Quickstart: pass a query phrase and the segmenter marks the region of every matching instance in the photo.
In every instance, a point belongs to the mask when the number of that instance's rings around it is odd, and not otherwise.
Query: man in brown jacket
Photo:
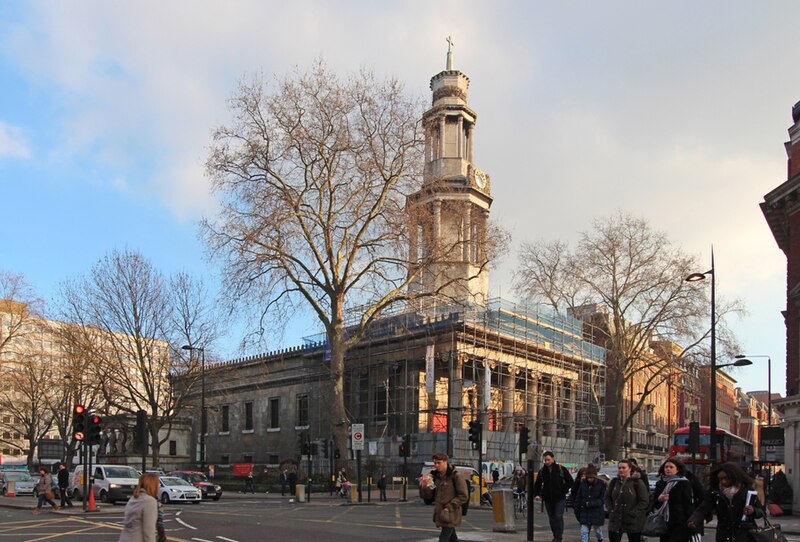
[[[441,528],[439,542],[458,542],[456,531],[462,520],[462,505],[468,500],[469,496],[466,482],[458,471],[449,465],[449,456],[444,453],[436,453],[432,456],[434,463],[434,469],[431,474],[425,476],[422,482],[423,496],[427,499],[435,499],[435,504],[433,520],[436,525]]]

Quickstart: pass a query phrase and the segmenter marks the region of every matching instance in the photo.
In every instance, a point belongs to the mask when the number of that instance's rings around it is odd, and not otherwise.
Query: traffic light
[[[336,448],[334,454],[334,458],[338,460],[341,456],[340,451],[338,448]]]
[[[325,459],[329,459],[329,441],[324,439],[323,444],[323,456]]]
[[[523,426],[520,430],[519,437],[519,446],[520,454],[526,453],[529,445],[529,429]]]
[[[399,448],[399,457],[410,457],[410,435],[406,434],[400,443]]]
[[[302,445],[302,455],[311,455],[311,445],[309,441],[305,440],[303,440]]]
[[[84,441],[86,437],[86,408],[82,405],[79,404],[74,406],[73,413],[73,438],[77,441]]]
[[[88,425],[88,434],[87,441],[90,445],[101,444],[102,419],[97,415],[93,415],[89,416]]]
[[[699,453],[699,440],[700,436],[699,431],[699,422],[694,421],[689,423],[689,435],[687,445],[687,451],[690,453]]]
[[[474,449],[481,449],[482,434],[481,436],[482,428],[482,424],[477,420],[473,420],[469,422],[469,440],[472,444]]]
[[[140,452],[147,447],[148,440],[147,423],[147,413],[143,410],[137,410],[136,424],[133,437],[134,440],[133,444],[135,452]]]

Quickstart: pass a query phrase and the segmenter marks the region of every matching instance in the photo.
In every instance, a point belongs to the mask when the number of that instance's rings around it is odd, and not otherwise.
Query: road
[[[419,502],[346,505],[331,499],[320,499],[304,504],[293,504],[287,500],[256,498],[231,499],[194,505],[169,505],[165,507],[168,539],[175,542],[252,542],[268,540],[330,542],[351,542],[397,540],[404,541],[436,541],[439,535],[431,520],[432,508]],[[116,541],[120,532],[124,506],[102,506],[100,512],[86,514],[69,510],[65,514],[46,511],[35,517],[27,510],[0,508],[0,542],[29,542],[50,541],[73,542]],[[492,531],[493,516],[489,508],[471,509],[458,532],[461,541],[523,541],[527,538],[524,520],[518,521],[516,533],[497,533]],[[552,539],[546,517],[537,506],[535,516],[535,541],[548,542]],[[564,540],[574,542],[580,540],[579,527],[569,510],[565,516],[566,526]],[[714,540],[714,530],[707,527],[705,541]],[[800,537],[788,536],[789,541],[798,542]]]

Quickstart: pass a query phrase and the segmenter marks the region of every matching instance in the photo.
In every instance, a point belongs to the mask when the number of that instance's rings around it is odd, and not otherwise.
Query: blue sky
[[[25,275],[43,298],[52,301],[62,280],[85,274],[108,250],[125,247],[142,251],[165,274],[184,269],[213,283],[215,270],[198,239],[197,220],[215,212],[202,167],[212,128],[227,119],[226,101],[241,78],[260,72],[281,75],[322,55],[331,67],[344,73],[366,66],[403,79],[409,92],[428,97],[428,79],[444,67],[447,35],[454,36],[456,66],[471,78],[469,104],[478,112],[475,162],[492,175],[493,215],[512,233],[515,246],[527,239],[573,239],[595,219],[622,209],[645,217],[688,252],[707,262],[714,244],[720,297],[741,297],[750,313],[733,324],[747,353],[773,356],[773,391],[784,391],[785,333],[780,311],[785,303],[785,261],[757,207],[763,195],[786,179],[785,142],[792,104],[800,100],[800,63],[795,24],[800,18],[800,3],[785,1],[761,3],[730,1],[649,3],[643,2],[336,2],[99,2],[0,2],[0,175],[6,236],[0,246],[0,268]],[[492,294],[510,297],[510,276],[516,261],[512,253],[491,276]],[[766,389],[766,367],[761,362],[734,374],[746,390]],[[290,343],[319,330],[311,316],[292,325],[283,340]],[[236,329],[218,345],[221,357],[236,356]]]

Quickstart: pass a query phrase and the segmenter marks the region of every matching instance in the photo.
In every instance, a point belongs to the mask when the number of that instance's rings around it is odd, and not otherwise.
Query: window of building
[[[309,424],[309,403],[307,394],[301,394],[296,396],[296,426],[301,427],[307,427]]]
[[[246,463],[253,463],[253,455],[251,454],[243,454],[243,462]]]
[[[177,454],[177,441],[173,440],[169,440],[169,455],[172,456],[176,456]]]
[[[220,415],[221,413],[221,433],[227,433],[230,431],[229,422],[229,405],[225,405],[221,407]]]
[[[374,388],[375,422],[387,422],[387,407],[388,403],[387,398],[387,388],[385,385],[381,385]]]
[[[269,399],[269,421],[270,419],[269,428],[271,429],[278,430],[280,427],[280,398],[277,397]]]
[[[229,464],[230,462],[230,456],[226,454],[224,454],[220,456],[220,463],[223,464]]]
[[[269,454],[268,457],[268,463],[274,465],[280,464],[279,463],[279,455],[277,454]]]
[[[245,410],[245,425],[244,430],[248,431],[252,431],[254,427],[253,420],[253,402],[247,402],[244,404]]]

